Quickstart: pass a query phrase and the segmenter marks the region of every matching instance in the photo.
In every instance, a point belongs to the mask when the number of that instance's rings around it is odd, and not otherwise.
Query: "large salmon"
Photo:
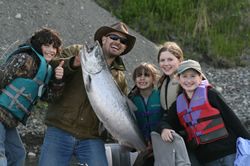
[[[137,125],[135,118],[129,108],[127,97],[122,93],[112,76],[112,75],[106,61],[99,43],[97,41],[94,46],[90,51],[86,44],[80,52],[80,57],[83,76],[86,91],[88,95],[89,100],[97,116],[104,126],[113,137],[118,140],[119,143],[139,150],[145,150],[146,146],[143,140],[143,137]]]

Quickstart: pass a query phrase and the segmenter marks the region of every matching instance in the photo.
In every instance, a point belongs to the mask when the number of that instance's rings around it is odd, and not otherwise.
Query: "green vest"
[[[159,90],[155,90],[157,89],[153,90],[147,101],[147,103],[145,103],[144,98],[140,95],[135,95],[131,97],[131,99],[136,106],[137,107],[137,111],[135,111],[135,113],[138,123],[139,127],[143,133],[146,140],[151,140],[150,137],[151,130],[152,131],[154,131],[159,123],[162,116],[163,112],[160,101],[160,94]]]

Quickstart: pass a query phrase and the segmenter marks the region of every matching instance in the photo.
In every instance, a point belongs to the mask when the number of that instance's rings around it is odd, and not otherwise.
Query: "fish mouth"
[[[86,43],[80,51],[80,55],[81,65],[82,69],[88,73],[93,74],[97,74],[102,71],[105,65],[105,61],[101,46],[100,45],[98,41],[96,41],[94,45],[95,46],[91,46],[87,44]]]

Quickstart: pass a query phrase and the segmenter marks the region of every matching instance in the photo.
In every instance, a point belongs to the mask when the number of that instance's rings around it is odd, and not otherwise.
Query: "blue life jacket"
[[[151,140],[150,135],[151,131],[154,131],[159,123],[162,116],[163,112],[160,102],[160,94],[159,90],[154,89],[148,99],[147,103],[145,103],[144,99],[142,96],[138,95],[133,96],[131,99],[138,109],[135,113],[139,127],[141,130],[143,134],[146,141]]]
[[[0,99],[0,107],[4,108],[5,110],[10,112],[14,117],[18,119],[21,123],[26,124],[27,119],[32,111],[32,107],[36,102],[43,94],[52,74],[52,70],[50,65],[48,64],[47,63],[44,57],[38,53],[35,49],[28,45],[26,45],[18,48],[17,50],[10,54],[8,58],[15,55],[16,54],[30,50],[34,52],[39,58],[40,62],[40,65],[36,74],[34,78],[33,79],[27,78],[17,78],[15,79],[3,89],[1,90]]]

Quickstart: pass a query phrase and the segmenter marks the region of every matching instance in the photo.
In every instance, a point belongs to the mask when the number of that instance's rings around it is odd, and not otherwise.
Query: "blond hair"
[[[172,42],[166,42],[162,45],[164,46],[159,50],[158,55],[158,63],[160,58],[161,53],[167,51],[174,55],[177,59],[179,59],[180,62],[182,62],[184,58],[183,52],[181,48],[176,44],[178,43]]]
[[[183,51],[182,50],[177,43],[168,41],[169,42],[165,42],[161,48],[158,53],[158,64],[160,60],[160,57],[161,53],[167,51],[174,55],[181,63],[184,59]],[[160,87],[167,76],[164,73],[159,80],[158,85],[158,87]]]

